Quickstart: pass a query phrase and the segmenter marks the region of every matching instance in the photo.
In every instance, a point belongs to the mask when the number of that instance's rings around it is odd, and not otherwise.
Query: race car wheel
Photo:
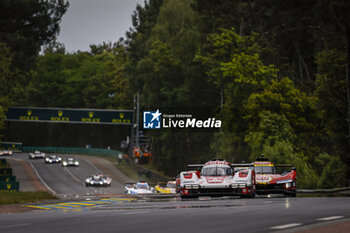
[[[192,195],[181,195],[179,196],[183,199],[198,198],[198,196]]]
[[[297,195],[296,191],[295,193],[292,193],[285,196],[289,197],[296,197]]]
[[[247,198],[255,198],[256,194],[254,194],[256,193],[245,196]]]

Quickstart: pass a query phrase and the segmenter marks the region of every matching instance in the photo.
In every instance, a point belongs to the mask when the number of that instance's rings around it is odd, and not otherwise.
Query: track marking
[[[271,227],[270,229],[277,229],[277,230],[289,228],[299,226],[303,224],[299,223],[289,223],[291,224],[287,224],[278,226]]]
[[[149,213],[149,211],[137,211],[139,212],[134,211],[136,212],[132,212],[122,213],[125,215],[138,214],[142,214]]]
[[[54,194],[56,194],[56,192],[46,184],[42,178],[39,174],[37,170],[34,166],[29,160],[28,162],[31,166],[38,177],[42,183],[48,190]]]
[[[74,175],[72,173],[67,167],[64,167],[64,168],[75,180],[84,185],[86,184],[83,182],[78,178]]]
[[[9,228],[17,227],[21,226],[25,226],[32,225],[32,223],[24,223],[22,224],[18,224],[10,225],[0,226],[0,229]]]
[[[49,210],[56,209],[58,208],[48,205],[43,205],[39,206],[28,206],[26,207],[31,207],[40,209],[44,209]]]
[[[26,207],[36,208],[41,209],[45,209],[48,210],[53,208],[50,208],[42,206],[36,206],[30,205],[26,205]]]
[[[85,203],[77,202],[75,203],[66,203],[66,205],[70,205],[85,206],[91,206],[96,204]]]
[[[61,209],[71,208],[75,208],[70,206],[65,206],[58,204],[54,205],[50,205],[50,207]]]
[[[104,204],[118,204],[122,203],[129,202],[134,199],[127,198],[129,199],[117,198],[112,198],[110,199],[92,200],[88,201],[76,202],[69,202],[53,204],[34,206],[36,205],[25,205],[26,207],[39,208],[37,209],[48,210],[54,210],[61,209],[66,212],[69,211],[82,211],[87,209],[85,208],[93,207]]]
[[[82,159],[84,160],[97,170],[100,174],[103,174],[100,169],[99,169],[87,159],[83,158]]]
[[[317,220],[322,221],[328,221],[337,219],[344,218],[344,216],[329,216],[331,217],[326,217],[317,219]]]

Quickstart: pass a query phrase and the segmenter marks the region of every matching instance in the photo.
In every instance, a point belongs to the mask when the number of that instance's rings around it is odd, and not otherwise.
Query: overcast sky
[[[67,52],[71,52],[79,50],[85,51],[89,50],[89,44],[101,44],[103,41],[108,42],[115,42],[121,37],[125,37],[125,33],[131,26],[131,16],[136,7],[137,3],[143,6],[144,4],[144,0],[69,0],[70,5],[67,11],[63,16],[60,26],[61,29],[58,37],[58,41],[64,43]]]

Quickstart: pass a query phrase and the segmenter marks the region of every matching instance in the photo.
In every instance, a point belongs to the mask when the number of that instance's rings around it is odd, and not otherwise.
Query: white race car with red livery
[[[254,197],[256,192],[255,187],[255,174],[253,168],[242,169],[236,172],[234,172],[233,168],[240,165],[236,164],[232,164],[222,159],[215,159],[203,164],[188,165],[189,168],[194,168],[201,169],[201,171],[193,170],[181,172],[179,176],[179,181],[178,190],[182,198],[190,197],[209,196],[231,196]]]
[[[276,165],[272,162],[267,159],[262,157],[253,162],[254,166],[254,170],[256,175],[256,182],[257,194],[282,194],[295,197],[297,192],[297,188],[296,179],[297,181],[296,169],[290,165]],[[280,167],[288,167],[292,169],[289,171],[285,171],[280,174],[275,169]]]

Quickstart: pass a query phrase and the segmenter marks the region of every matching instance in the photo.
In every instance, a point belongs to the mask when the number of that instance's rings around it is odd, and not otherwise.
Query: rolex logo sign
[[[11,189],[11,184],[9,182],[7,185],[7,189]]]
[[[93,116],[96,114],[92,111],[90,111],[86,114],[88,114],[88,118],[81,118],[81,121],[87,123],[100,123],[100,119],[101,120],[98,116],[98,113],[96,118],[96,116]]]
[[[119,115],[122,120],[124,117],[124,113],[120,113]]]
[[[31,109],[27,109],[26,111],[27,115],[23,114],[22,116],[22,113],[19,117],[19,120],[24,120],[29,121],[38,120],[38,116],[36,116],[32,114],[32,110]]]
[[[63,116],[63,111],[58,111],[58,116],[61,117]]]

